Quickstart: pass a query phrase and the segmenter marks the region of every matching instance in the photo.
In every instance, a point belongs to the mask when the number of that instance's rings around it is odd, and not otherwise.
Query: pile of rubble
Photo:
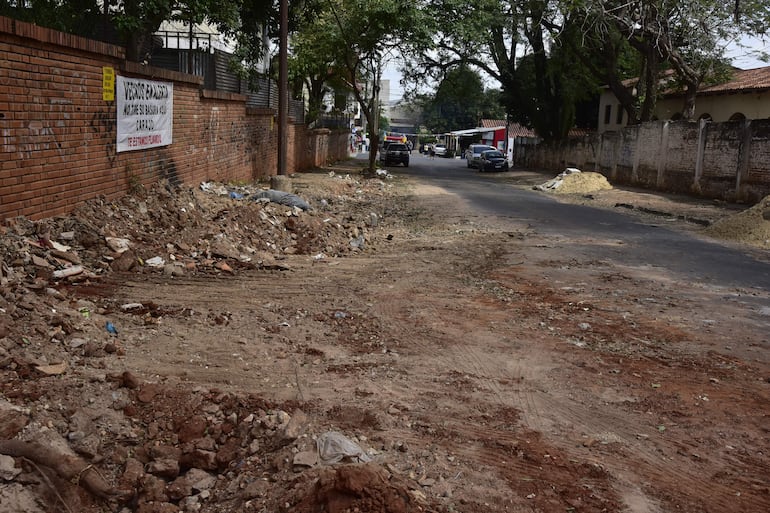
[[[124,273],[164,273],[170,276],[233,273],[246,269],[284,269],[287,255],[306,255],[313,259],[329,259],[373,249],[371,242],[381,234],[381,219],[387,212],[375,212],[371,202],[391,194],[388,176],[364,181],[332,174],[297,175],[292,181],[301,194],[278,194],[257,185],[239,186],[207,183],[195,188],[173,189],[164,184],[111,201],[100,197],[79,207],[70,215],[36,221],[20,218],[10,220],[0,237],[0,511],[102,511],[106,500],[114,511],[168,512],[179,511],[240,511],[243,504],[255,511],[280,511],[285,501],[302,504],[302,498],[267,493],[282,469],[307,464],[319,440],[304,436],[308,420],[299,410],[290,414],[256,397],[238,397],[215,390],[197,390],[191,403],[190,391],[142,381],[129,372],[99,374],[99,358],[123,352],[106,306],[74,292],[102,284]],[[373,466],[368,494],[393,495],[394,485]],[[326,471],[324,485],[315,493],[340,493],[334,471]],[[214,494],[234,501],[203,508]],[[308,511],[329,500],[319,495],[305,505]],[[270,462],[259,456],[268,447],[276,455]],[[299,447],[306,460],[293,462]],[[403,501],[408,495],[395,494],[392,500]],[[383,502],[373,495],[366,500]]]

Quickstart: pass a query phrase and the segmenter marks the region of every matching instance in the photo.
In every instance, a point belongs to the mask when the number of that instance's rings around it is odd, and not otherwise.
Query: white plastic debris
[[[316,441],[317,448],[320,462],[327,465],[334,464],[346,459],[352,462],[368,462],[372,459],[362,450],[360,446],[339,432],[333,431],[329,431],[319,436]]]

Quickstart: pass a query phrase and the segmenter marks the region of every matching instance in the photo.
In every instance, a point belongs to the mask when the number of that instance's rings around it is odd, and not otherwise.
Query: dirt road
[[[104,277],[59,288],[68,298],[59,311],[92,309],[88,322],[64,337],[69,372],[43,375],[23,371],[35,362],[8,326],[1,390],[10,406],[0,407],[0,427],[6,436],[38,441],[44,432],[57,432],[85,463],[93,463],[122,497],[104,501],[18,458],[15,465],[24,473],[0,485],[0,511],[15,511],[9,504],[24,504],[27,511],[70,511],[353,512],[459,511],[464,512],[761,512],[770,510],[770,387],[768,290],[722,290],[701,284],[681,282],[659,270],[582,259],[579,244],[622,244],[616,240],[577,241],[539,234],[536,227],[481,217],[459,205],[446,213],[447,192],[399,177],[375,187],[357,182],[342,195],[325,172],[294,177],[296,190],[327,198],[336,211],[307,216],[286,245],[296,248],[247,266],[235,257],[208,273],[113,271]],[[342,463],[324,465],[323,441],[335,441]],[[237,206],[231,201],[217,210],[231,227]],[[94,334],[106,319],[120,327],[116,336]],[[697,232],[701,227],[682,218],[667,225]],[[258,217],[239,212],[237,220],[247,232]],[[88,339],[93,353],[72,344],[72,338]],[[27,426],[14,432],[6,427],[21,417]],[[616,196],[631,201],[630,192],[617,190]],[[207,229],[212,242],[222,226]],[[191,237],[175,247],[195,245]]]

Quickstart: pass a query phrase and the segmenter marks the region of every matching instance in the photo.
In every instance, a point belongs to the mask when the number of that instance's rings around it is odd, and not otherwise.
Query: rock
[[[12,439],[29,423],[29,415],[23,409],[12,404],[0,398],[0,439]]]
[[[71,445],[74,451],[84,456],[90,460],[97,456],[101,447],[101,438],[95,434],[91,434],[80,439],[72,442]]]
[[[152,502],[141,503],[136,510],[136,513],[177,513],[180,511],[179,507],[171,503],[167,502],[151,501]]]
[[[134,374],[129,371],[122,372],[121,378],[122,386],[129,389],[135,389],[140,386],[141,382]]]
[[[186,420],[178,427],[177,432],[180,442],[185,443],[200,438],[202,438],[208,427],[208,423],[205,418],[199,415],[195,415]]]
[[[185,268],[180,264],[174,263],[170,263],[165,265],[163,271],[165,275],[170,276],[183,276],[185,272]]]
[[[298,453],[294,455],[293,463],[295,467],[311,467],[315,466],[318,462],[318,456],[317,451],[303,451]]]
[[[138,486],[145,473],[144,470],[144,465],[138,460],[134,458],[127,458],[125,465],[124,472],[120,479],[121,487],[127,487],[133,489]]]
[[[307,415],[302,410],[295,410],[294,413],[285,425],[283,425],[279,431],[279,437],[280,441],[283,445],[287,445],[301,436],[305,431],[308,421]]]
[[[7,481],[11,481],[23,471],[19,468],[16,468],[15,461],[13,457],[0,454],[0,479]]]
[[[180,459],[180,463],[183,467],[190,468],[194,467],[206,470],[215,470],[218,468],[217,461],[217,452],[195,449],[182,455]]]
[[[241,452],[240,441],[236,438],[229,438],[223,446],[216,452],[216,460],[220,468],[225,468],[239,457]]]
[[[140,480],[140,485],[141,487],[139,496],[141,501],[150,502],[154,501],[161,502],[168,502],[168,497],[165,490],[166,486],[166,482],[162,479],[151,474],[145,474]]]
[[[262,479],[258,479],[248,484],[242,491],[241,494],[241,499],[248,500],[265,496],[272,487],[271,483],[266,480]]]
[[[142,386],[137,395],[137,399],[141,402],[146,404],[152,402],[155,397],[161,393],[161,387],[155,384],[149,383]]]
[[[110,263],[110,267],[113,271],[118,272],[126,272],[132,269],[137,264],[137,260],[135,255],[133,251],[129,250],[121,254]]]
[[[192,483],[193,490],[200,492],[212,489],[216,483],[216,477],[201,469],[191,468],[186,475]]]
[[[183,511],[188,512],[197,512],[201,510],[200,498],[197,496],[189,496],[184,498],[179,501],[179,506]]]
[[[192,485],[186,477],[187,476],[180,476],[166,487],[166,492],[170,499],[177,501],[185,497],[187,497],[193,494]]]
[[[172,459],[178,461],[182,454],[182,450],[180,448],[169,445],[161,444],[159,445],[151,445],[148,452],[153,459]]]
[[[147,472],[154,475],[169,479],[175,479],[179,474],[180,468],[179,463],[176,459],[164,458],[158,459],[151,462],[147,465]]]

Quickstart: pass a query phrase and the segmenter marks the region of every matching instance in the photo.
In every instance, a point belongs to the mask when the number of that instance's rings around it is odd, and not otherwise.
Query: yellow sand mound
[[[754,206],[741,212],[718,221],[704,230],[707,235],[717,238],[736,241],[767,249],[770,249],[770,196],[767,196]]]
[[[568,168],[567,170],[556,177],[541,185],[534,188],[543,191],[565,194],[586,193],[602,190],[607,190],[612,189],[612,186],[602,174],[593,172],[582,172],[576,169]]]

